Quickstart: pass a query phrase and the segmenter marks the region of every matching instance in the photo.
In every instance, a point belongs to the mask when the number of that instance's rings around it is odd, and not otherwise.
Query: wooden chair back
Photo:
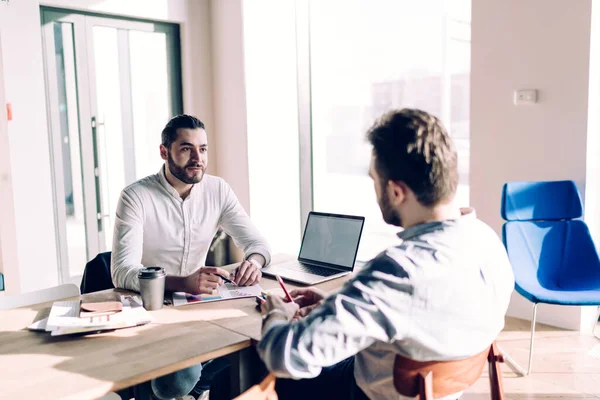
[[[492,400],[504,400],[502,381],[499,363],[504,361],[495,342],[488,349],[472,357],[466,359],[453,361],[438,361],[420,362],[397,355],[394,364],[394,386],[399,394],[410,397],[417,397],[421,400],[431,400],[464,391],[471,386],[479,379],[487,360],[489,367],[489,377]]]
[[[275,390],[275,384],[276,378],[273,374],[269,374],[263,381],[258,384],[251,387],[243,393],[238,396],[233,400],[278,400],[277,394]]]

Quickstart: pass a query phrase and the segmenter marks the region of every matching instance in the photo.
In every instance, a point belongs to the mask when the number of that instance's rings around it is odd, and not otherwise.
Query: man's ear
[[[160,144],[160,154],[162,159],[166,161],[168,158],[168,151],[166,147],[162,144]]]
[[[407,197],[408,192],[409,188],[404,182],[400,181],[393,181],[389,180],[387,185],[388,195],[391,204],[398,205],[402,204]]]

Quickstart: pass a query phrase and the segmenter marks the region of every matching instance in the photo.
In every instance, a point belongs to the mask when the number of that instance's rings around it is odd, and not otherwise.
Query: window
[[[460,206],[469,204],[469,100],[471,0],[303,0],[292,1],[244,2],[244,31],[251,211],[253,220],[271,241],[274,252],[297,252],[304,221],[309,210],[366,216],[366,220],[358,256],[358,260],[367,260],[397,241],[397,228],[387,225],[382,219],[368,171],[371,149],[364,134],[378,116],[393,108],[414,107],[423,109],[440,117],[454,138],[459,155],[460,182],[456,201]],[[264,19],[265,14],[279,15],[277,19]]]
[[[420,108],[440,117],[453,136],[459,154],[460,186],[456,201],[460,205],[468,205],[469,142],[470,1],[425,0],[417,2],[408,0],[346,1],[310,1],[310,82],[312,125],[312,164],[314,210],[366,216],[366,220],[358,259],[368,259],[397,241],[395,234],[398,229],[388,225],[383,221],[376,199],[372,181],[368,175],[370,148],[364,134],[378,116],[391,109],[407,107]]]

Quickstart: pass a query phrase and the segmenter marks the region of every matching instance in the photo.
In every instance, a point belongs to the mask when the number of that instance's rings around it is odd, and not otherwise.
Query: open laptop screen
[[[360,239],[364,221],[364,217],[345,216],[330,214],[326,214],[311,212],[308,218],[299,256],[299,260],[304,261],[315,261],[321,263],[331,264],[340,268],[352,271]]]

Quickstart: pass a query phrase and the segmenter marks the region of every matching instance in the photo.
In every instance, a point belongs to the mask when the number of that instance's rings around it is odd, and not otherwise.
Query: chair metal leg
[[[522,367],[511,357],[499,347],[501,352],[504,357],[505,362],[513,372],[521,376],[525,376],[530,374],[532,369],[533,349],[535,328],[537,315],[537,303],[534,303],[533,308],[533,314],[531,324],[531,328],[530,343],[529,352],[528,369],[526,370]]]
[[[534,303],[533,310],[533,314],[531,324],[531,335],[530,340],[529,359],[527,373],[525,374],[529,375],[531,373],[532,369],[533,350],[534,342],[534,337],[536,321],[538,303]]]
[[[527,371],[524,369],[511,357],[500,347],[502,346],[498,346],[499,349],[501,354],[503,355],[505,364],[516,374],[520,376],[524,376],[527,375]]]
[[[596,338],[600,339],[600,338],[597,334],[596,336],[596,328],[598,324],[598,321],[600,317],[600,306],[598,306],[597,310],[597,314],[593,324],[592,333]]]

